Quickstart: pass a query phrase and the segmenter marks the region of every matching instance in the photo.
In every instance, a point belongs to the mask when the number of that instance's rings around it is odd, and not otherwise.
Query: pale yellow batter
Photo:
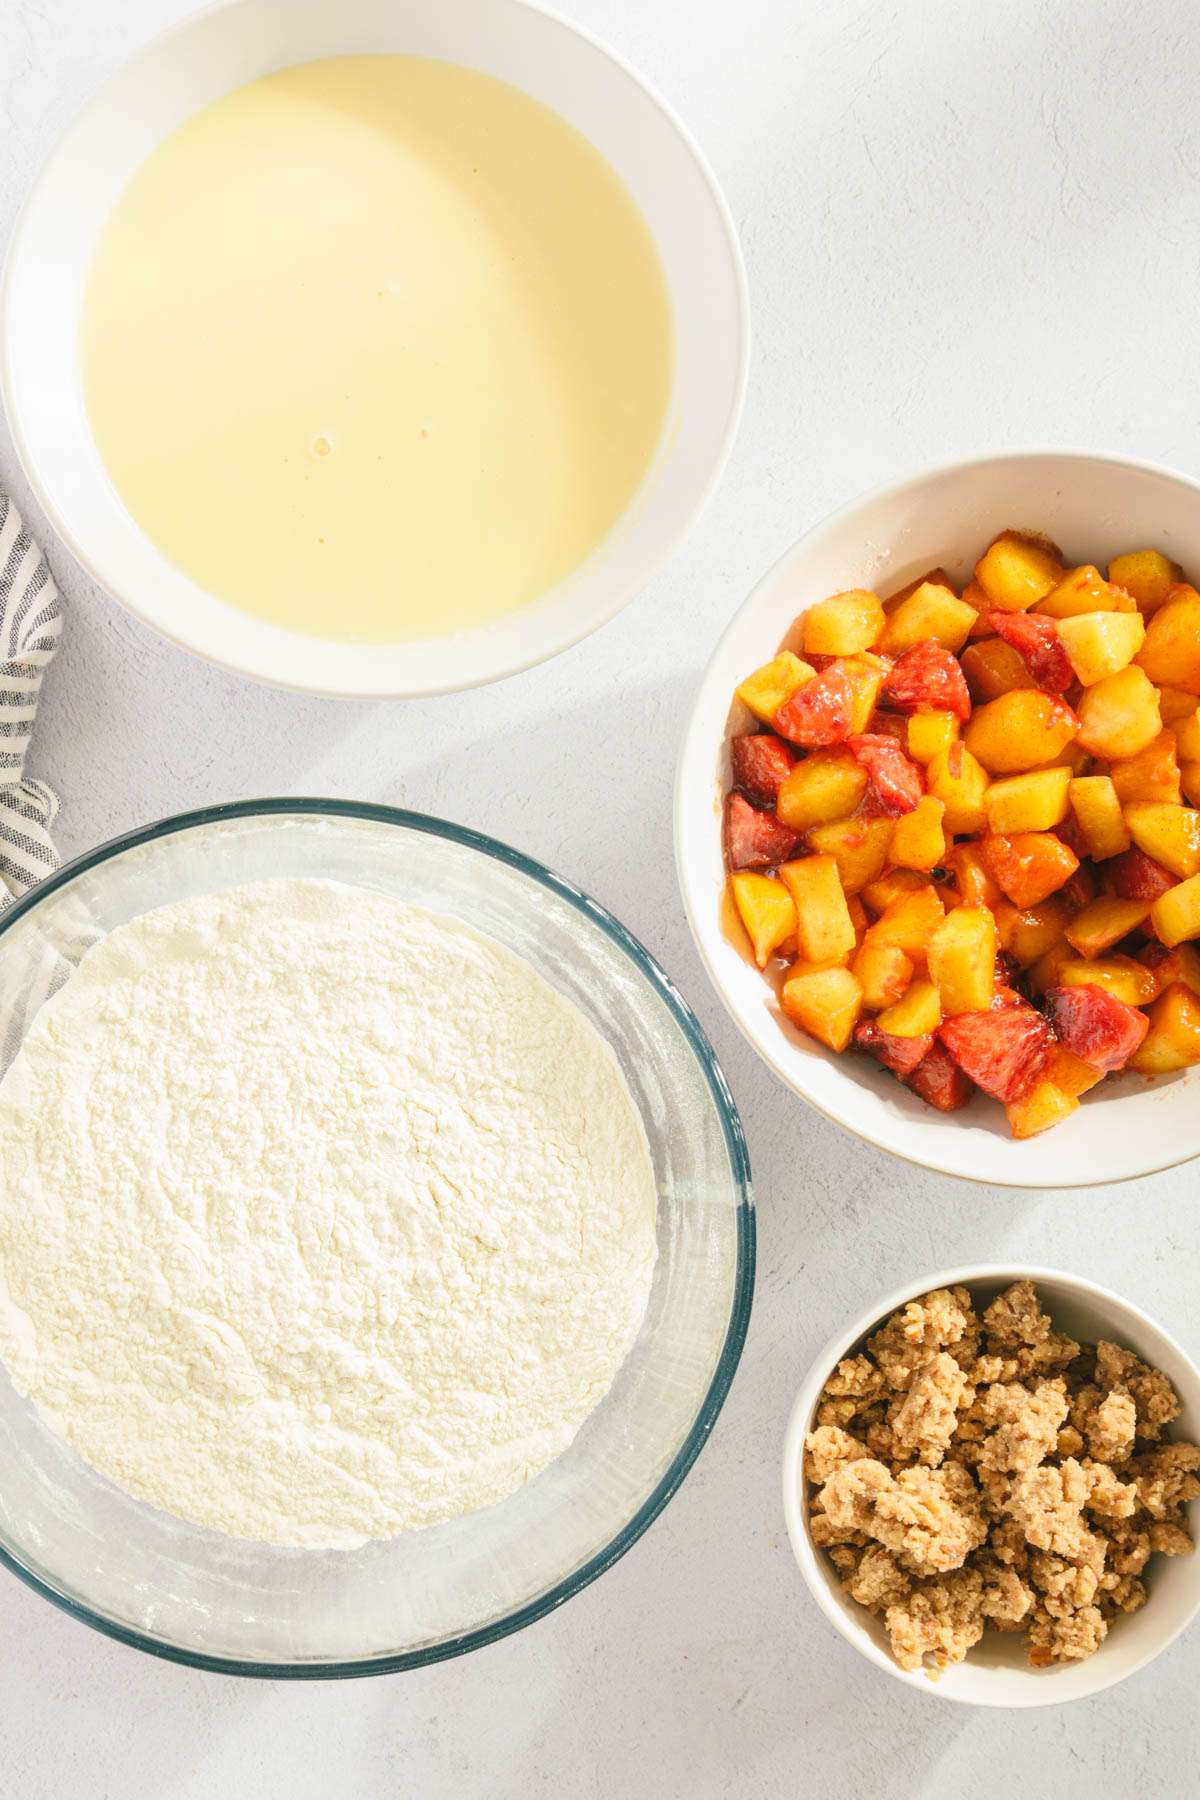
[[[449,64],[407,57],[367,56],[316,61],[258,80],[198,112],[151,155],[121,196],[98,244],[83,311],[82,356],[87,405],[100,452],[127,507],[164,554],[205,589],[262,618],[319,636],[379,641],[445,634],[489,621],[529,602],[581,563],[620,516],[644,478],[662,431],[671,383],[672,337],[668,294],[655,246],[630,194],[601,155],[558,116],[507,84]]]

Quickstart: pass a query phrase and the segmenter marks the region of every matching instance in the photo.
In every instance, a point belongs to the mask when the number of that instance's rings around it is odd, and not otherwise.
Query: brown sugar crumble
[[[1116,1344],[1083,1345],[1054,1330],[1031,1282],[1021,1280],[977,1313],[967,1289],[937,1290],[907,1304],[868,1340],[865,1351],[839,1363],[822,1391],[804,1454],[811,1529],[851,1598],[882,1619],[901,1668],[934,1670],[962,1660],[987,1629],[1024,1633],[1031,1666],[1079,1661],[1098,1649],[1116,1616],[1143,1606],[1148,1595],[1141,1576],[1151,1556],[1192,1552],[1187,1506],[1200,1495],[1200,1446],[1165,1438],[1180,1404],[1168,1378]]]

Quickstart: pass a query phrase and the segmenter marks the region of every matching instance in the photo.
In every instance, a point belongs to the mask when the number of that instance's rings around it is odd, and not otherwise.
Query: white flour
[[[162,909],[112,933],[43,1011],[0,1088],[0,1353],[16,1385],[85,1459],[137,1498],[220,1531],[283,1545],[341,1546],[440,1521],[503,1498],[559,1454],[609,1388],[645,1313],[655,1257],[655,1181],[641,1122],[612,1052],[582,1014],[513,954],[455,921],[331,882],[264,882]]]

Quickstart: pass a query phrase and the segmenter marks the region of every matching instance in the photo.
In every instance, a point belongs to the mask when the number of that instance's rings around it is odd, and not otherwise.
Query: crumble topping
[[[1200,1446],[1165,1438],[1181,1406],[1167,1376],[1110,1341],[1087,1347],[1056,1330],[1031,1281],[1020,1281],[977,1313],[966,1288],[939,1289],[905,1305],[868,1340],[865,1350],[840,1362],[824,1387],[804,1454],[813,1540],[827,1552],[849,1597],[882,1619],[901,1668],[941,1667],[962,1660],[988,1629],[1023,1632],[1033,1667],[1080,1660],[1097,1650],[1114,1620],[1147,1603],[1143,1573],[1154,1554],[1181,1555],[1193,1550],[1186,1507],[1200,1495]]]

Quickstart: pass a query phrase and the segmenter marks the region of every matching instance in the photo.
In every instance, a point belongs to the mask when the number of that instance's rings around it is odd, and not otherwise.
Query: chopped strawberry
[[[966,680],[956,657],[933,638],[914,646],[897,660],[885,678],[883,692],[890,705],[902,712],[949,711],[963,721],[970,719],[971,702]]]
[[[940,1043],[935,1041],[922,1060],[902,1082],[929,1105],[940,1111],[951,1112],[967,1104],[973,1092],[972,1083]]]
[[[899,1076],[909,1076],[933,1046],[932,1034],[910,1037],[885,1032],[872,1020],[862,1020],[854,1031],[854,1042],[857,1048],[876,1057],[881,1064]]]
[[[776,731],[793,743],[806,747],[823,747],[843,743],[850,734],[853,715],[854,687],[843,666],[836,662],[806,682],[778,710],[773,721]]]
[[[764,805],[774,805],[781,784],[796,762],[796,755],[782,740],[771,733],[735,736],[729,744],[734,785],[752,800]]]
[[[960,1068],[984,1091],[1005,1104],[1017,1099],[1027,1090],[1045,1062],[1050,1033],[1046,1019],[1029,1004],[1019,999],[988,1011],[963,1013],[942,1022],[938,1037]]]
[[[924,793],[924,781],[919,767],[908,758],[894,737],[887,734],[868,733],[849,736],[848,746],[855,759],[867,773],[869,788],[887,815],[898,816],[913,811]]]
[[[1177,883],[1177,877],[1138,848],[1132,848],[1106,862],[1105,873],[1114,894],[1121,898],[1154,901]]]
[[[1079,986],[1049,988],[1045,995],[1045,1001],[1058,1038],[1065,1048],[1094,1068],[1107,1072],[1123,1067],[1141,1044],[1149,1026],[1148,1016],[1139,1009],[1120,1000],[1096,984],[1088,983]]]
[[[991,611],[986,619],[993,631],[1016,650],[1023,660],[1035,685],[1045,691],[1054,694],[1064,694],[1074,681],[1074,672],[1054,619],[1022,612]]]
[[[799,835],[781,822],[774,814],[756,809],[740,794],[734,793],[728,797],[725,824],[725,845],[729,868],[733,870],[774,866],[788,859],[799,844]]]

